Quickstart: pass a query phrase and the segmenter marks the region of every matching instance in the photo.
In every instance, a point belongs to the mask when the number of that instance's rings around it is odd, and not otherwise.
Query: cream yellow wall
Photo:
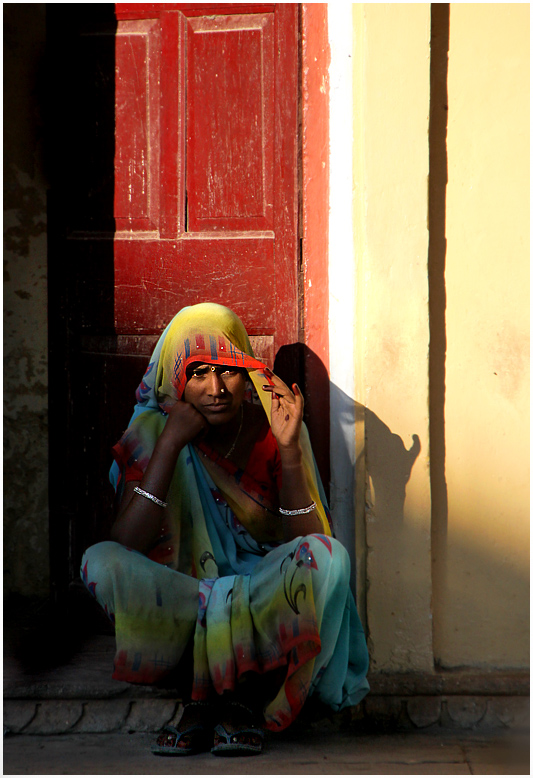
[[[451,4],[448,85],[446,240],[445,474],[448,506],[433,494],[433,542],[429,447],[429,418],[438,411],[429,387],[428,208],[431,4],[368,4],[353,5],[354,185],[354,236],[356,276],[355,362],[356,366],[357,542],[359,604],[367,623],[373,671],[433,671],[436,666],[498,668],[527,666],[529,657],[529,381],[529,4]]]
[[[354,161],[355,251],[357,272],[356,341],[356,401],[364,410],[365,441],[361,439],[363,425],[356,424],[358,463],[365,457],[367,480],[365,528],[366,538],[366,581],[359,580],[359,602],[365,597],[372,670],[433,670],[431,606],[431,514],[428,451],[428,382],[427,365],[429,341],[427,259],[428,251],[427,206],[430,6],[426,4],[359,4],[354,7]],[[359,465],[358,485],[364,476]]]
[[[447,540],[436,551],[446,562],[443,590],[434,592],[435,652],[442,665],[528,666],[529,656],[529,295],[529,4],[450,4],[450,38],[448,82],[448,181],[446,201],[446,331],[447,335],[445,425],[448,514]]]

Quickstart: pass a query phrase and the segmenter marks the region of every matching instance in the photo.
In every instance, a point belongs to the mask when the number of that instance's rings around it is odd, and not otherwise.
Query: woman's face
[[[205,364],[195,364],[192,369],[192,373],[186,385],[183,396],[183,400],[193,405],[207,420],[210,425],[219,425],[227,423],[237,414],[244,398],[246,380],[243,372],[228,366],[216,366]]]

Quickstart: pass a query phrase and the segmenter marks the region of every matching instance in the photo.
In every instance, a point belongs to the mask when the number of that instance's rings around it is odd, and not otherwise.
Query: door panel
[[[117,227],[114,255],[115,288],[114,305],[116,334],[158,333],[182,306],[208,300],[226,304],[240,315],[250,334],[272,343],[274,351],[298,340],[298,194],[297,190],[298,110],[298,29],[296,4],[235,6],[227,4],[201,6],[193,4],[117,4],[116,161],[115,210]]]
[[[250,333],[275,336],[276,312],[272,302],[275,297],[274,250],[274,239],[254,238],[250,240],[231,237],[221,239],[203,235],[201,239],[187,237],[173,241],[150,240],[134,241],[115,240],[115,329],[118,334],[160,332],[183,306],[202,301],[217,302],[229,306],[242,317]]]
[[[208,18],[198,17],[187,20],[187,69],[187,169],[188,229],[194,233],[205,230],[268,231],[273,230],[274,87],[273,74],[274,64],[273,13]]]
[[[117,232],[123,231],[138,234],[145,232],[158,232],[160,207],[159,198],[160,183],[159,178],[159,120],[160,100],[159,87],[160,35],[158,22],[152,20],[122,22],[118,29],[116,37],[116,136],[121,142],[116,144],[115,161],[115,200],[114,213]]]

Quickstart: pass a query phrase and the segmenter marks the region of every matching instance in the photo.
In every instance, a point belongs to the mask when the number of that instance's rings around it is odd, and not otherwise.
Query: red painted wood
[[[186,220],[186,183],[185,179],[186,165],[186,118],[182,109],[186,102],[185,29],[186,21],[182,14],[162,12],[161,17],[161,57],[160,88],[162,97],[161,108],[161,152],[160,156],[161,170],[161,225],[160,239],[171,238],[184,232]]]
[[[329,70],[330,55],[327,28],[327,3],[307,3],[302,5],[302,126],[303,242],[303,291],[306,401],[307,421],[318,465],[324,484],[329,485],[329,332],[328,328],[329,306],[328,273],[329,214]]]
[[[115,307],[121,313],[115,327],[117,334],[148,334],[161,331],[180,308],[207,300],[227,305],[244,319],[249,334],[257,335],[276,334],[277,313],[272,301],[275,296],[275,275],[271,271],[274,264],[274,242],[270,239],[255,239],[243,249],[243,238],[206,238],[198,239],[193,237],[172,241],[146,240],[131,241],[115,240]]]
[[[115,237],[115,330],[117,334],[150,334],[160,331],[181,306],[206,300],[222,302],[238,312],[251,335],[269,338],[274,350],[298,340],[298,4],[257,5],[215,4],[117,4],[116,163],[115,214],[118,228]]]
[[[187,166],[188,222],[190,231],[214,230],[263,231],[272,229],[273,202],[274,118],[274,14],[257,14],[190,18],[187,25],[188,45],[187,93],[188,119]]]
[[[115,161],[115,216],[117,229],[136,232],[157,230],[159,225],[159,137],[159,71],[160,45],[159,24],[150,20],[122,22],[116,37],[116,136],[121,142],[116,144]]]
[[[330,56],[327,32],[327,3],[311,3],[303,5],[302,20],[302,115],[303,243],[305,342],[329,370],[328,314],[329,310],[328,279],[329,207],[329,70]]]
[[[279,345],[296,342],[299,338],[298,303],[292,302],[298,299],[298,282],[296,270],[298,261],[298,232],[295,228],[298,222],[298,198],[293,196],[298,190],[298,104],[295,98],[294,85],[287,75],[298,71],[298,4],[279,4],[276,8],[277,19],[275,48],[279,64],[275,72],[275,125],[277,129],[285,128],[289,131],[279,131],[276,136],[276,152],[274,164],[274,179],[276,183],[274,209],[274,231],[284,249],[276,254],[276,305],[278,328],[281,338]]]
[[[116,3],[115,8],[117,19],[129,19],[158,18],[164,11],[179,11],[186,16],[203,16],[215,13],[220,13],[222,8],[224,13],[232,14],[274,12],[276,4],[256,4],[206,3],[202,4],[192,3],[175,4],[169,3],[162,4],[150,3]]]

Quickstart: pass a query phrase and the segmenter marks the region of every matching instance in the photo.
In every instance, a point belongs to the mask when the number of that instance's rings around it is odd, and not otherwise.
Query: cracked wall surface
[[[42,103],[45,38],[45,4],[5,4],[4,9],[4,135],[5,145],[4,168],[4,562],[4,595],[44,596],[48,594],[49,571],[48,552],[48,391],[47,352],[47,254],[46,187],[43,147],[43,118]]]

